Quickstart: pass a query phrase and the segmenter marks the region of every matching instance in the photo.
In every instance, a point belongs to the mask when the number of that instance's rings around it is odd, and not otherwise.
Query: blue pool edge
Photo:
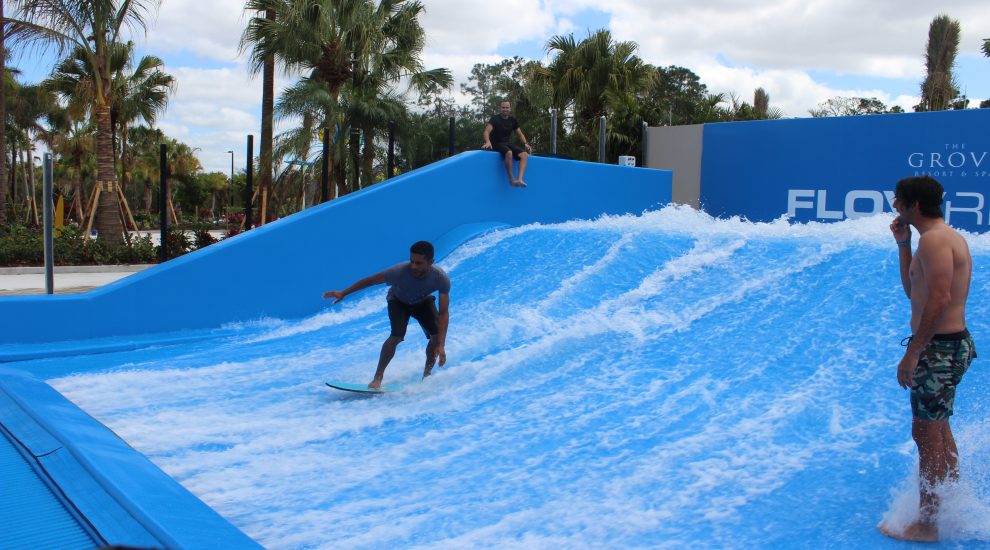
[[[121,439],[109,429],[79,408],[50,386],[25,372],[0,366],[0,423],[34,462],[34,466],[61,493],[61,497],[110,545],[137,547],[197,548],[261,548],[258,544]]]

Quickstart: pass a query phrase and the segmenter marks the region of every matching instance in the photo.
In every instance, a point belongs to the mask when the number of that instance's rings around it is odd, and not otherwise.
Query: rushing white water
[[[440,262],[453,279],[447,368],[399,393],[365,398],[328,389],[323,380],[369,381],[388,330],[383,287],[367,291],[308,319],[249,324],[220,340],[57,361],[63,374],[50,382],[244,531],[268,548],[717,548],[901,547],[875,530],[882,517],[896,524],[909,521],[917,506],[917,456],[911,441],[908,396],[894,379],[909,313],[897,272],[897,253],[883,217],[799,226],[713,219],[685,207],[633,216],[510,229],[475,239]],[[948,547],[990,548],[990,379],[986,358],[977,359],[959,388],[953,425],[961,455],[961,483],[945,490],[941,528]],[[990,359],[990,236],[968,236],[975,262],[968,320],[979,349]],[[425,339],[414,324],[385,376],[388,381],[415,381],[421,372]]]

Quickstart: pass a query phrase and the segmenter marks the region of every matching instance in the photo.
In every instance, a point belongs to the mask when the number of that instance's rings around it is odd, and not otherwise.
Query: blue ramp
[[[671,172],[532,157],[526,178],[531,184],[526,190],[510,187],[497,154],[471,151],[293,215],[81,295],[0,297],[0,318],[18,320],[0,335],[0,361],[127,349],[165,340],[178,341],[212,336],[208,331],[228,323],[270,318],[296,318],[314,313],[326,306],[320,295],[329,288],[342,287],[365,275],[377,272],[407,255],[409,244],[421,239],[435,242],[439,258],[470,237],[494,228],[641,212],[667,204],[671,196]]]

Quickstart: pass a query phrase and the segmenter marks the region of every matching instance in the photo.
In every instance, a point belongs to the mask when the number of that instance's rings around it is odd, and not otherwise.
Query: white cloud
[[[244,12],[244,0],[167,0],[161,4],[157,19],[151,22],[147,45],[150,50],[179,51],[188,51],[201,58],[222,61],[235,61],[238,57],[237,53],[240,36],[251,14]]]
[[[473,0],[425,0],[426,13],[421,19],[421,23],[428,36],[427,49],[438,52],[465,54],[469,53],[486,54],[503,44],[531,40],[542,40],[555,26],[555,17],[544,3],[532,0],[500,0],[496,2]]]
[[[800,2],[784,0],[756,4],[731,0],[697,3],[684,3],[666,0],[643,3],[627,0],[615,0],[606,8],[612,16],[611,28],[618,39],[638,41],[643,57],[661,63],[683,64],[680,59],[706,53],[719,53],[734,64],[768,69],[827,70],[845,74],[900,77],[920,75],[922,54],[927,39],[928,25],[934,16],[943,12],[961,21],[962,35],[961,51],[979,50],[981,34],[990,24],[990,16],[983,3],[970,0],[950,0],[934,6],[927,2],[880,0],[865,3],[852,0],[809,0]]]

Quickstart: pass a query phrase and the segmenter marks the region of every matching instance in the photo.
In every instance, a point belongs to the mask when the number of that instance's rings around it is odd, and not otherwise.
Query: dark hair
[[[432,244],[426,241],[418,241],[411,246],[410,251],[412,253],[422,255],[428,260],[434,260],[434,248]]]
[[[929,176],[916,176],[902,179],[897,184],[894,196],[900,200],[905,208],[911,208],[916,202],[919,206],[919,211],[923,216],[931,218],[943,218],[941,207],[944,191],[942,185],[936,180]]]

